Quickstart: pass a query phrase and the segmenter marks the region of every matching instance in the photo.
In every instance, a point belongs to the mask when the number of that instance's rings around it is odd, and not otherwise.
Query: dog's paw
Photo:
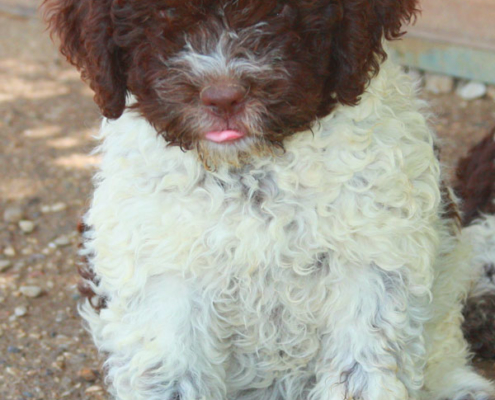
[[[442,383],[444,384],[438,387],[438,392],[433,397],[439,400],[495,400],[495,388],[490,381],[487,380],[478,374],[470,367],[463,367],[446,375]]]
[[[455,368],[451,368],[452,364],[459,360],[459,358],[453,357],[441,363],[430,365],[425,378],[425,389],[421,397],[422,399],[435,400],[495,400],[495,386],[488,380],[476,372],[472,366],[466,365],[461,365]]]

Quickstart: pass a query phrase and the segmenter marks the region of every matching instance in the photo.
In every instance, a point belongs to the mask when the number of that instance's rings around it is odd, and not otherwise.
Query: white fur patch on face
[[[206,80],[223,76],[227,76],[240,79],[244,76],[256,77],[257,75],[272,72],[271,61],[276,58],[277,54],[275,50],[263,56],[257,56],[242,47],[243,37],[259,34],[256,29],[251,28],[238,33],[231,31],[222,31],[218,38],[214,35],[208,36],[203,36],[203,42],[196,46],[186,40],[186,46],[184,51],[166,63],[167,66],[172,67],[177,64],[187,63],[191,74],[196,78]]]
[[[217,81],[239,82],[247,86],[247,95],[243,101],[242,110],[229,118],[223,118],[211,115],[200,103],[198,99],[182,105],[180,112],[184,115],[183,119],[187,120],[187,129],[194,133],[196,140],[195,150],[202,161],[212,167],[224,164],[238,166],[249,160],[249,155],[272,154],[273,146],[264,139],[264,120],[269,112],[261,100],[253,95],[250,86],[253,82],[262,87],[268,80],[287,79],[288,75],[284,68],[274,62],[278,57],[277,51],[273,50],[267,54],[260,56],[243,49],[243,42],[248,36],[259,34],[256,27],[239,32],[224,31],[218,35],[202,36],[203,42],[194,44],[187,40],[184,50],[171,59],[162,61],[166,69],[175,73],[171,77],[167,77],[166,82],[159,79],[155,82],[155,90],[163,101],[169,101],[170,86],[190,85],[199,91]],[[206,138],[207,132],[233,130],[241,132],[243,137],[238,140],[227,141],[223,143],[214,143]]]

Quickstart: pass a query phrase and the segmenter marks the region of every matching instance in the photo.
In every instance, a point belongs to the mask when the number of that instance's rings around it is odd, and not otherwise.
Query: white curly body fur
[[[491,215],[484,215],[471,224],[463,229],[463,240],[472,245],[473,249],[473,254],[471,266],[474,276],[472,281],[477,283],[470,292],[470,296],[475,297],[495,292],[495,276],[484,268],[493,268],[495,265],[495,216]]]
[[[103,157],[92,205],[85,222],[93,229],[87,233],[85,248],[99,281],[94,291],[107,299],[107,307],[98,314],[86,303],[80,307],[101,352],[109,354],[106,363],[112,394],[119,400],[209,399],[232,399],[391,400],[424,398],[430,400],[488,399],[492,392],[491,385],[467,366],[467,349],[460,329],[462,300],[469,288],[467,252],[459,243],[448,221],[441,219],[440,167],[433,150],[434,137],[415,97],[414,86],[392,63],[385,63],[357,107],[341,106],[315,126],[312,132],[298,133],[286,141],[284,154],[255,157],[241,169],[206,171],[193,150],[185,153],[167,144],[142,117],[127,111],[118,121],[103,122],[101,152]]]

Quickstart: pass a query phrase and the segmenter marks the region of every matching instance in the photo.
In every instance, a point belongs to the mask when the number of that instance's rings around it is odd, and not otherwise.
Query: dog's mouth
[[[237,130],[229,129],[224,130],[215,130],[207,132],[203,137],[207,140],[216,143],[229,143],[238,141],[246,136],[244,132]]]

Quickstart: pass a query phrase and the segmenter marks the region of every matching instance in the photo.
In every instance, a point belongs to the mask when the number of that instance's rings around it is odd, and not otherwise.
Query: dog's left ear
[[[95,93],[94,99],[106,118],[117,118],[124,112],[127,88],[121,53],[121,49],[114,43],[112,36],[112,26],[111,9],[113,0],[45,0],[42,5],[42,11],[52,33],[60,37],[60,51],[69,61],[79,69],[84,80],[88,82]]]
[[[415,16],[418,11],[418,0],[339,0],[343,9],[343,16],[341,20],[332,31],[332,40],[329,76],[326,89],[327,93],[332,96],[333,101],[348,105],[355,105],[372,77],[378,72],[380,64],[387,57],[383,47],[383,39],[392,40],[399,38],[404,34],[401,28],[404,23],[409,23]]]

